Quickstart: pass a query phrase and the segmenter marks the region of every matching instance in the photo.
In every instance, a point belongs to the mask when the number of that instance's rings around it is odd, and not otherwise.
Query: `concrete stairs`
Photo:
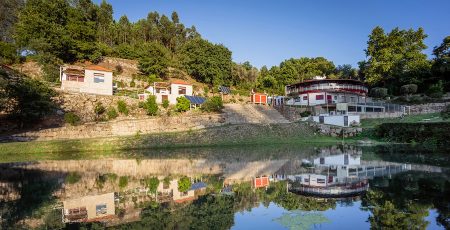
[[[275,109],[269,106],[262,105],[246,104],[225,104],[223,111],[225,115],[227,121],[232,124],[243,124],[247,123],[262,124],[286,123],[290,122],[284,117]]]

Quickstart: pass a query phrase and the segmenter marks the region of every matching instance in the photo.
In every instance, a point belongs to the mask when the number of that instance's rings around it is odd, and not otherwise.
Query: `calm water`
[[[101,229],[105,228],[116,229],[370,229],[450,229],[450,181],[449,156],[446,152],[405,146],[387,147],[328,146],[324,147],[286,146],[255,147],[248,146],[237,148],[208,148],[123,152],[112,158],[82,160],[75,156],[73,160],[54,160],[6,163],[0,165],[0,229],[38,228],[45,229]]]

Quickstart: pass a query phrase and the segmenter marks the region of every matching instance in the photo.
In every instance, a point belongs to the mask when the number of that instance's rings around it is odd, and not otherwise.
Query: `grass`
[[[439,113],[432,113],[428,114],[408,115],[402,118],[386,118],[366,119],[362,119],[361,122],[361,127],[364,128],[374,128],[378,125],[384,123],[390,123],[394,122],[399,123],[407,123],[428,122],[436,122],[443,121]]]

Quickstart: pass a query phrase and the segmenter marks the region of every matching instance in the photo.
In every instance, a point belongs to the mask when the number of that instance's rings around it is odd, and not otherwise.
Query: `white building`
[[[112,71],[103,67],[95,65],[91,65],[86,67],[76,66],[60,66],[60,73],[61,89],[64,90],[74,92],[94,94],[105,95],[113,95],[113,78]]]
[[[107,193],[107,194],[88,196],[63,201],[63,222],[85,222],[93,220],[99,220],[99,219],[111,217],[115,215],[115,210],[114,193]]]
[[[176,99],[181,96],[193,96],[193,86],[190,84],[180,80],[175,80],[169,83],[165,82],[156,82],[151,85],[146,87],[146,93],[142,94],[139,94],[139,99],[143,100],[147,99],[148,95],[156,95],[156,103],[163,103],[164,100],[168,100],[170,104],[175,104],[177,103]]]
[[[360,124],[360,115],[335,115],[325,114],[321,114],[318,116],[312,116],[313,121],[321,124],[325,124],[338,126],[347,127]]]

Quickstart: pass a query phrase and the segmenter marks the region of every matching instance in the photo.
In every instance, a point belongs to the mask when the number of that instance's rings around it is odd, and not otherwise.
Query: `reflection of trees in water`
[[[376,178],[371,182],[372,188],[363,198],[362,203],[363,209],[367,209],[371,211],[372,215],[369,219],[373,229],[385,228],[402,229],[425,229],[428,223],[425,219],[430,208],[436,208],[439,214],[436,221],[445,227],[450,228],[449,218],[450,216],[450,183],[448,179],[441,174],[433,174],[421,172],[405,172],[407,173],[398,174],[391,179],[385,178]]]
[[[325,217],[322,213],[318,212],[310,212],[296,211],[292,211],[294,212],[285,213],[280,217],[274,220],[289,229],[292,230],[306,230],[311,229],[313,225],[324,223],[329,223],[330,221],[329,219]]]
[[[0,202],[0,215],[2,219],[1,226],[3,229],[17,228],[21,225],[20,221],[26,218],[42,218],[56,202],[55,198],[53,196],[53,192],[57,191],[61,185],[59,179],[66,177],[62,174],[57,172],[49,172],[36,170],[14,169],[1,168],[0,181],[6,183],[13,184],[15,191],[21,196],[17,199],[13,200],[8,200]]]

